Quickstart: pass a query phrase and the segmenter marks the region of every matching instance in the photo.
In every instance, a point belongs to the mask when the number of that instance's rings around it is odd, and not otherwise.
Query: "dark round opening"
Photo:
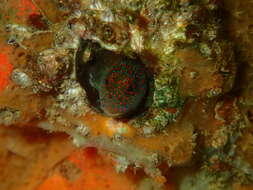
[[[103,49],[98,45],[89,41],[90,42],[84,42],[82,46],[80,47],[76,57],[77,71],[77,79],[85,90],[90,104],[94,109],[107,116],[118,118],[127,118],[132,117],[144,111],[148,108],[149,102],[151,98],[147,98],[152,94],[151,92],[153,80],[151,76],[140,59],[133,59],[121,54],[118,54],[114,52]],[[89,51],[90,51],[90,56],[86,63],[83,59],[83,53]]]

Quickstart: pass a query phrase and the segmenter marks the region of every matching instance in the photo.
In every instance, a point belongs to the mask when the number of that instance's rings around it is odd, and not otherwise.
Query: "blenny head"
[[[89,41],[87,42],[83,42],[84,44],[80,47],[76,57],[77,71],[77,79],[86,91],[88,100],[93,108],[105,115],[116,118],[122,118],[131,117],[145,110],[147,106],[148,98],[147,98],[150,94],[152,87],[152,77],[145,67],[145,64],[138,58],[131,58],[123,54],[110,51],[102,48],[97,44]]]

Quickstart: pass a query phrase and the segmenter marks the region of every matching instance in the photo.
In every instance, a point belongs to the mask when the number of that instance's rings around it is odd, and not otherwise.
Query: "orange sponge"
[[[10,76],[13,68],[8,59],[8,56],[6,54],[0,53],[0,94],[1,92],[7,85],[9,81]]]

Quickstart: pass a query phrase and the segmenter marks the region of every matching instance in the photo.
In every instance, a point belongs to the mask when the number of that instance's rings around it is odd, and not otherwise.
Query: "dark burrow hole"
[[[86,92],[88,100],[92,108],[104,115],[125,120],[137,116],[147,110],[153,100],[153,96],[154,82],[152,74],[147,69],[142,61],[138,58],[135,59],[101,48],[99,44],[89,41],[82,41],[76,57],[76,65],[77,79]]]
[[[253,114],[251,110],[248,110],[247,113],[247,117],[250,122],[253,123]]]

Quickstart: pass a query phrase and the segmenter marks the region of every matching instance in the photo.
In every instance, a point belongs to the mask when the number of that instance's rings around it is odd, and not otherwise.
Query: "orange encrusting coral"
[[[87,190],[85,189],[94,190],[109,190],[107,189],[114,190],[119,190],[117,189],[126,190],[134,190],[136,186],[135,180],[133,178],[129,177],[125,174],[118,174],[113,166],[111,162],[102,157],[97,154],[95,148],[87,148],[89,149],[81,150],[77,151],[70,156],[68,160],[73,163],[79,168],[81,169],[81,175],[74,181],[69,181],[58,173],[56,172],[43,183],[38,189],[39,190]]]
[[[12,65],[10,63],[7,55],[3,53],[0,53],[0,93],[2,92],[7,85],[8,84],[12,69],[13,69]]]
[[[130,125],[126,123],[107,117],[97,114],[93,112],[89,112],[84,116],[78,119],[82,122],[89,128],[91,136],[105,136],[111,138],[115,135],[119,134],[123,136],[133,144],[140,148],[143,148],[147,150],[151,150],[155,152],[158,152],[165,156],[170,156],[170,159],[174,160],[176,164],[184,163],[190,159],[192,155],[192,137],[193,133],[191,124],[180,123],[177,128],[175,127],[168,129],[171,135],[167,135],[161,134],[154,137],[146,138],[142,136],[138,135],[138,129],[136,129]],[[187,141],[184,139],[190,139]],[[177,151],[180,149],[182,151]]]
[[[134,172],[128,172],[120,174],[115,171],[114,164],[109,157],[99,155],[95,148],[88,148],[84,149],[81,149],[73,153],[68,159],[72,163],[81,170],[80,174],[76,180],[72,181],[65,178],[67,177],[62,176],[60,172],[55,172],[47,179],[44,182],[38,189],[39,190],[87,190],[85,189],[92,190],[109,190],[107,189],[114,190],[136,190],[139,182],[143,177],[143,175],[137,176],[132,173]],[[170,190],[174,190],[174,186],[168,185],[163,189]]]
[[[7,4],[6,2],[5,8],[2,13],[3,17],[3,20],[1,20],[4,24],[8,24],[8,22],[16,22],[20,24],[25,24],[27,19],[29,15],[36,13],[38,13],[38,10],[31,0],[19,0],[18,3],[14,0],[10,0]],[[13,69],[13,65],[10,62],[11,47],[6,44],[4,39],[0,38],[0,51],[1,49],[0,58],[0,94],[4,89],[7,85],[8,85],[10,76]],[[11,10],[15,10],[14,12],[10,13],[8,11]],[[2,30],[1,28],[3,25],[0,28],[0,30]],[[4,37],[5,33],[3,33]]]
[[[15,4],[15,6],[13,3],[13,7],[17,7],[17,16],[20,17],[26,17],[28,15],[32,14],[36,12],[38,12],[38,10],[32,2],[31,0],[19,0],[20,2]]]
[[[31,14],[39,13],[39,11],[36,7],[32,2],[32,0],[18,0],[20,1],[13,0],[9,0],[4,3],[1,3],[0,5],[1,13],[2,17],[0,21],[2,25],[1,27],[7,24],[13,23],[22,25],[23,26],[27,25],[27,20]]]
[[[88,113],[84,116],[83,121],[91,130],[92,135],[99,135],[104,134],[109,137],[113,137],[117,133],[123,135],[121,136],[129,137],[133,137],[135,134],[135,129],[125,123],[116,121],[114,119],[97,114],[93,113]]]

